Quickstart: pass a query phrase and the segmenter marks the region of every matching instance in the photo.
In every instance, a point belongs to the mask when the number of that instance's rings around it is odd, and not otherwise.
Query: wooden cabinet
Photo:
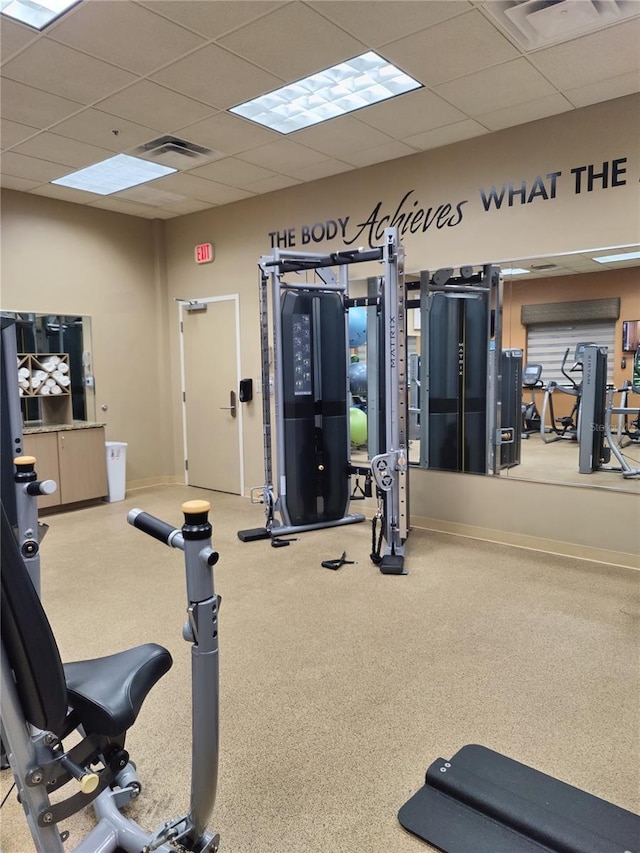
[[[25,434],[23,438],[24,454],[36,456],[36,469],[39,479],[54,479],[58,484],[58,492],[49,496],[42,496],[37,500],[40,508],[61,505],[103,497],[108,494],[106,467],[105,434],[104,427],[83,427]]]
[[[42,495],[38,497],[38,507],[43,509],[48,507],[60,505],[61,501],[60,494],[60,482],[58,456],[58,432],[44,432],[40,433],[23,435],[23,446],[24,454],[36,457],[36,470],[39,480],[54,479],[58,485],[57,491],[51,495]]]

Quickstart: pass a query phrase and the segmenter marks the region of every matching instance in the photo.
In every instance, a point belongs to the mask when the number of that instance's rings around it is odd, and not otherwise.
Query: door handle
[[[231,412],[231,416],[235,419],[237,411],[236,400],[236,393],[233,389],[230,392],[230,405],[225,407],[220,407],[221,410],[227,410]]]

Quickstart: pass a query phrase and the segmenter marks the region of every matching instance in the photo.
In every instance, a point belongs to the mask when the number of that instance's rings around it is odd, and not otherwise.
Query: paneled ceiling
[[[596,0],[468,2],[464,0],[298,0],[83,0],[41,34],[3,16],[1,26],[1,185],[7,188],[143,217],[168,219],[449,144],[640,91],[640,4],[635,0]],[[371,49],[425,84],[423,88],[378,105],[284,136],[227,113],[229,107]],[[130,153],[166,134],[212,151],[206,159],[184,157],[179,172],[106,197],[50,184],[52,180],[119,153]],[[528,8],[542,13],[544,44],[521,38],[510,24]],[[588,13],[584,30],[571,31],[563,23],[572,7]]]

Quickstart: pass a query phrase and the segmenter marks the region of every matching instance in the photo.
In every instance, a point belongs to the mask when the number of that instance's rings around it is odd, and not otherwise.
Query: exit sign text
[[[212,243],[207,243],[203,244],[195,245],[195,261],[199,264],[212,262],[214,257],[213,248]]]

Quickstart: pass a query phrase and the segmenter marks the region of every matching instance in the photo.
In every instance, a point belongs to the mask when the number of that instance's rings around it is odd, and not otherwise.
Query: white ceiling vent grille
[[[544,47],[574,38],[616,23],[638,14],[640,10],[636,0],[496,0],[481,5],[485,13],[492,17],[515,39],[528,50]]]
[[[195,168],[225,156],[223,153],[211,150],[173,136],[166,135],[143,144],[130,153],[134,155],[182,171]]]

